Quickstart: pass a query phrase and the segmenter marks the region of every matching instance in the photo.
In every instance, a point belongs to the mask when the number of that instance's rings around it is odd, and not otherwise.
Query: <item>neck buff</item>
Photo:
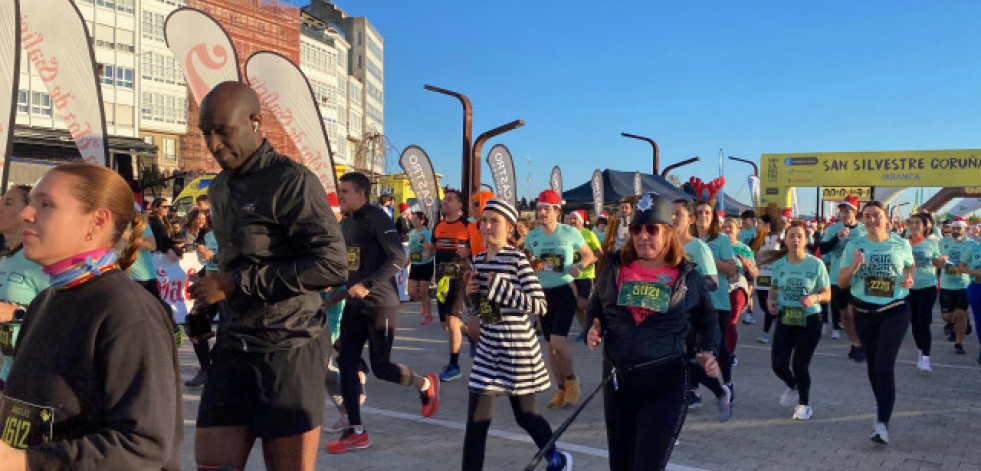
[[[97,250],[77,255],[51,265],[43,267],[43,271],[50,276],[50,286],[57,288],[67,288],[79,285],[108,271],[118,267],[116,263],[118,255],[114,250],[106,249]]]

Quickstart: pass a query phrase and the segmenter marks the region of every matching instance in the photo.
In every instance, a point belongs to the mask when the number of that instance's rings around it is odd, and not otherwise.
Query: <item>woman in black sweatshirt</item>
[[[129,187],[121,177],[105,167],[83,164],[66,164],[50,170],[31,193],[29,205],[20,213],[24,223],[24,257],[41,265],[51,277],[51,287],[38,295],[29,307],[22,326],[4,396],[0,400],[0,471],[75,469],[79,470],[178,469],[183,420],[180,408],[179,365],[168,318],[159,302],[123,272],[136,258],[137,240],[143,233],[144,223],[137,217]],[[114,249],[131,223],[131,236],[120,256]]]

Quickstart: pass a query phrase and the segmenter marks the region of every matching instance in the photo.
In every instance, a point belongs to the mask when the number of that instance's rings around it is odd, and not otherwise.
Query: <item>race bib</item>
[[[36,405],[6,397],[0,397],[0,440],[13,448],[26,449],[30,446],[51,442],[53,434],[54,408]]]
[[[484,296],[479,296],[477,302],[477,313],[482,324],[494,324],[500,322],[502,319],[501,311],[497,304],[492,302]]]
[[[864,282],[865,292],[867,296],[875,297],[892,298],[895,294],[895,279],[888,277],[867,277]]]
[[[648,309],[657,312],[666,312],[668,308],[670,296],[670,289],[666,284],[644,281],[625,281],[621,285],[617,301],[617,305],[628,307],[638,307]]]
[[[558,273],[562,273],[565,271],[565,267],[564,256],[560,254],[546,253],[547,254],[542,254],[541,259],[546,265],[546,269],[550,269],[554,272]]]
[[[442,278],[447,277],[455,279],[460,276],[460,266],[456,263],[443,263],[438,265],[437,270],[437,277]]]
[[[422,261],[422,254],[418,253],[414,253],[410,254],[410,261],[414,263],[417,263]]]
[[[956,265],[946,265],[945,270],[945,274],[953,276],[957,276],[960,275],[960,271]]]
[[[20,327],[20,323],[11,322],[9,323],[4,323],[0,324],[0,354],[7,356],[13,356],[16,337]]]
[[[756,286],[759,287],[770,287],[771,285],[771,276],[764,276],[760,275],[762,276],[757,276],[756,281]]]
[[[806,321],[803,307],[784,307],[782,314],[781,321],[784,325],[793,326],[802,326],[806,325]]]
[[[361,256],[360,247],[347,247],[348,259],[348,267],[349,271],[356,271],[360,266]]]

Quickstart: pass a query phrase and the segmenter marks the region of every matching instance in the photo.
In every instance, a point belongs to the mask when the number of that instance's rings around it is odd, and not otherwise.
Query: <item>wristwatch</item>
[[[14,318],[19,321],[23,320],[26,315],[26,309],[22,306],[18,305],[14,310]]]

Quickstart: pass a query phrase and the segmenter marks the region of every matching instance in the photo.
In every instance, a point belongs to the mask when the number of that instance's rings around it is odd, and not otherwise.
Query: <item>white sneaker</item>
[[[812,416],[813,412],[811,407],[808,405],[797,405],[794,412],[793,416],[793,420],[809,420]]]
[[[755,318],[751,313],[747,313],[744,317],[742,321],[743,324],[750,325],[754,325],[756,322]]]
[[[878,445],[887,445],[889,441],[887,426],[883,423],[877,421],[874,425],[874,432],[871,438],[872,442]]]
[[[841,335],[841,331],[837,329],[833,329],[831,332],[831,339],[835,339],[835,340],[839,339]]]
[[[930,356],[921,356],[917,364],[918,371],[923,374],[926,374],[932,372],[930,361]]]
[[[790,407],[799,402],[799,392],[795,389],[787,388],[782,394],[780,398],[780,405],[784,407]]]
[[[759,343],[766,344],[770,342],[770,337],[768,333],[764,332],[763,332],[758,339]]]

